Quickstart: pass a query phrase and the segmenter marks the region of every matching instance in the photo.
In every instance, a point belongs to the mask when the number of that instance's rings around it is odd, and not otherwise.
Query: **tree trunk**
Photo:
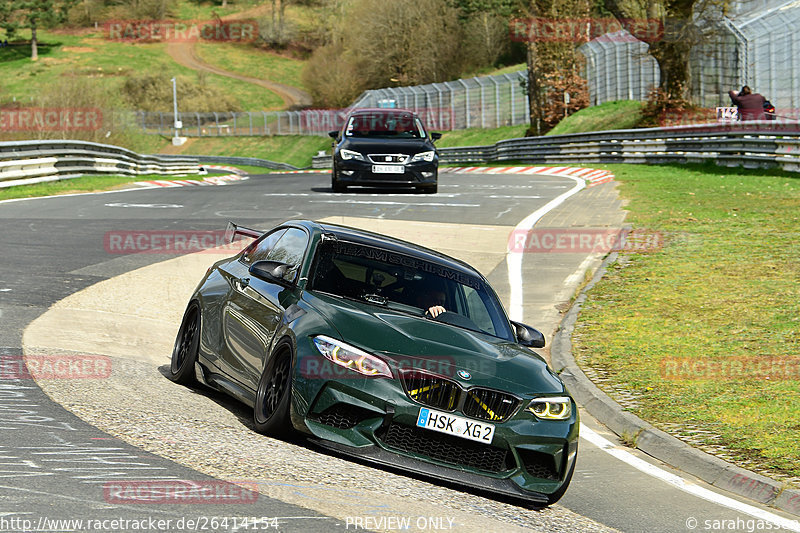
[[[276,42],[277,24],[277,17],[276,0],[271,0],[271,7],[272,25],[270,35],[271,44],[274,46]]]
[[[38,52],[37,33],[37,29],[35,25],[31,25],[31,61],[38,61]]]
[[[527,133],[527,136],[540,135],[543,116],[543,112],[541,98],[541,87],[538,70],[538,50],[537,43],[533,41],[526,42],[527,54],[527,68],[528,76],[527,91],[529,103],[530,126]]]
[[[284,45],[284,16],[286,4],[286,0],[279,0],[279,14],[278,41],[280,45]]]
[[[659,66],[660,76],[659,88],[671,98],[675,98],[688,101],[690,74],[688,61],[691,44],[685,41],[670,42],[660,41],[650,45],[649,52],[656,60]]]

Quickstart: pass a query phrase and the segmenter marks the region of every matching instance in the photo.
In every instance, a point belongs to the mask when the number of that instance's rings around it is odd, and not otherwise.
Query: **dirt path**
[[[263,87],[276,93],[282,98],[287,108],[298,107],[309,107],[312,103],[310,95],[304,91],[278,82],[245,76],[231,72],[205,62],[196,53],[194,42],[172,42],[167,45],[166,50],[170,57],[178,63],[194,70],[201,70],[224,76]]]

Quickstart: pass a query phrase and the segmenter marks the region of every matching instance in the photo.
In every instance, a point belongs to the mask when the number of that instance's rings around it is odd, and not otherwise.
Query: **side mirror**
[[[440,139],[442,137],[442,133],[438,132],[431,132],[430,135],[432,141],[436,141]]]
[[[328,132],[328,136],[334,139],[336,139],[337,138],[339,133],[338,130],[333,130],[335,131],[330,131]]]
[[[511,323],[514,328],[518,344],[528,347],[537,348],[543,348],[545,345],[545,339],[543,334],[539,331],[531,327],[524,324],[512,321]]]
[[[263,260],[256,262],[250,266],[249,271],[253,276],[266,281],[285,283],[290,280],[285,279],[286,274],[291,271],[291,266],[285,263],[275,261]]]

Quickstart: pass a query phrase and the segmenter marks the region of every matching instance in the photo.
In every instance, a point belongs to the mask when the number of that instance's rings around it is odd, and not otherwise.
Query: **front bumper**
[[[419,474],[524,500],[536,504],[546,504],[549,496],[559,490],[566,481],[577,454],[578,432],[577,409],[573,409],[572,419],[563,421],[541,421],[522,409],[507,421],[495,424],[495,434],[491,446],[417,427],[415,424],[421,405],[409,399],[395,379],[349,379],[340,381],[329,381],[319,388],[304,414],[297,414],[295,421],[320,446],[370,462],[395,467],[407,472]]]
[[[408,163],[404,165],[404,173],[400,174],[388,173],[373,173],[373,163],[356,160],[337,160],[334,165],[334,171],[338,180],[342,185],[351,186],[392,187],[398,187],[434,185],[438,180],[438,161]]]

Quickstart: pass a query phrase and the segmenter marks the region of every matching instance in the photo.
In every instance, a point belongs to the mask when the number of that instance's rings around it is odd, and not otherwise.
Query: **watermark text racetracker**
[[[660,366],[660,371],[662,378],[672,380],[710,380],[714,381],[729,380],[774,380],[779,381],[796,380],[800,381],[800,358],[787,356],[781,357],[753,357],[706,358],[700,359],[690,357],[668,358],[661,361]]]
[[[113,481],[105,483],[103,489],[105,501],[112,504],[252,504],[258,500],[259,494],[256,482],[239,482],[235,483],[215,480],[200,481],[184,480],[137,480],[135,481]]]
[[[104,234],[104,250],[110,254],[132,254],[143,253],[166,254],[184,254],[200,252],[215,253],[233,255],[239,252],[249,243],[251,239],[242,239],[230,242],[224,231],[172,230],[162,231],[109,231]]]
[[[6,355],[0,356],[0,379],[5,380],[72,379],[104,379],[110,377],[112,369],[111,359],[106,356],[86,354],[88,355],[29,355],[25,356],[17,355]]]
[[[510,23],[510,36],[513,41],[530,42],[567,42],[584,43],[594,39],[606,41],[628,41],[637,39],[649,43],[656,42],[665,38],[664,24],[658,19],[641,19],[627,18],[623,19],[609,18],[558,18],[534,17],[526,19],[513,19]]]
[[[661,233],[641,228],[634,229],[626,228],[617,229],[609,228],[551,228],[543,228],[530,230],[513,230],[509,236],[508,249],[510,253],[589,253],[634,252],[642,253],[660,251],[663,247],[664,241]]]
[[[104,23],[104,32],[108,40],[117,41],[174,42],[195,42],[199,41],[224,42],[252,42],[259,36],[258,25],[255,20],[245,20],[225,21],[219,19],[208,21],[135,20],[125,21],[112,21]]]
[[[47,131],[92,131],[100,129],[103,125],[102,110],[95,108],[56,108],[24,107],[14,108],[0,108],[0,132]]]

